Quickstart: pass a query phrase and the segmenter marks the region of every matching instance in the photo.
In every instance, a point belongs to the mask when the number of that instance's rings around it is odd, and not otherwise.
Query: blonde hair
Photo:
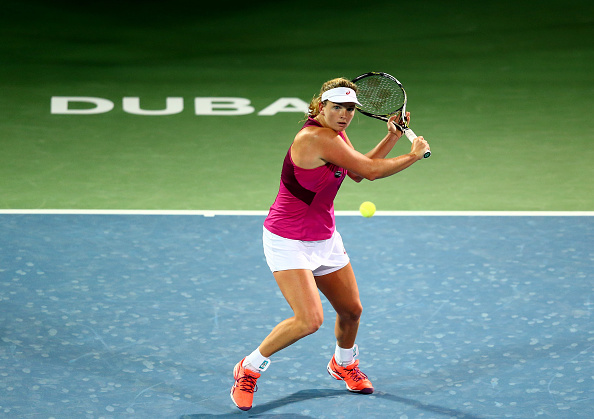
[[[335,78],[324,83],[321,88],[319,94],[313,97],[309,105],[307,117],[316,117],[320,113],[319,109],[319,105],[321,102],[321,97],[324,92],[334,88],[341,87],[347,87],[353,89],[356,93],[357,89],[356,84],[345,78],[339,77],[340,78]]]

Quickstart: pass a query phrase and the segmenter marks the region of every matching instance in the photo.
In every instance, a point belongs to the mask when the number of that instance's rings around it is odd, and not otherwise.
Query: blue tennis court
[[[368,374],[377,392],[369,396],[352,394],[327,374],[325,367],[334,350],[333,309],[324,299],[325,325],[317,332],[272,357],[273,364],[259,381],[253,409],[244,414],[229,400],[233,365],[257,346],[275,324],[292,314],[265,263],[261,246],[262,215],[215,215],[54,214],[0,214],[0,415],[4,417],[59,418],[201,418],[230,416],[288,418],[505,418],[589,418],[594,416],[593,238],[594,220],[591,216],[379,216],[368,219],[347,215],[336,218],[358,278],[364,309],[358,340],[362,370]]]

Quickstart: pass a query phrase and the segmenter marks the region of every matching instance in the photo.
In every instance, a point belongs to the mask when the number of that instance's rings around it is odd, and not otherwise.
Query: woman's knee
[[[338,312],[339,317],[343,320],[353,322],[358,322],[362,315],[363,309],[361,302],[359,301],[348,306]]]
[[[318,312],[316,311],[305,316],[301,316],[296,319],[299,323],[303,336],[306,336],[315,333],[322,326],[324,318],[323,317],[323,312]]]

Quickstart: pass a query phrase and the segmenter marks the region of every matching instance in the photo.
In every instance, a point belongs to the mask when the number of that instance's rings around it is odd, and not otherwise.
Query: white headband
[[[357,99],[356,93],[353,89],[345,87],[337,87],[324,92],[321,97],[322,102],[329,100],[335,103],[354,103],[361,106]]]

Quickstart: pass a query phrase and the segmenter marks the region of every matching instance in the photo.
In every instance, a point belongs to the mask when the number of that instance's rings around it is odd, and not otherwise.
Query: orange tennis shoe
[[[328,373],[337,380],[344,380],[346,387],[349,391],[365,394],[371,394],[374,390],[372,384],[364,373],[358,368],[359,360],[356,360],[351,364],[345,367],[340,366],[335,360],[335,357],[333,356],[327,367]]]
[[[256,383],[261,374],[245,368],[243,366],[244,357],[234,368],[234,376],[235,382],[230,391],[231,398],[236,406],[241,410],[246,411],[252,408],[253,398],[253,393],[258,390]]]

